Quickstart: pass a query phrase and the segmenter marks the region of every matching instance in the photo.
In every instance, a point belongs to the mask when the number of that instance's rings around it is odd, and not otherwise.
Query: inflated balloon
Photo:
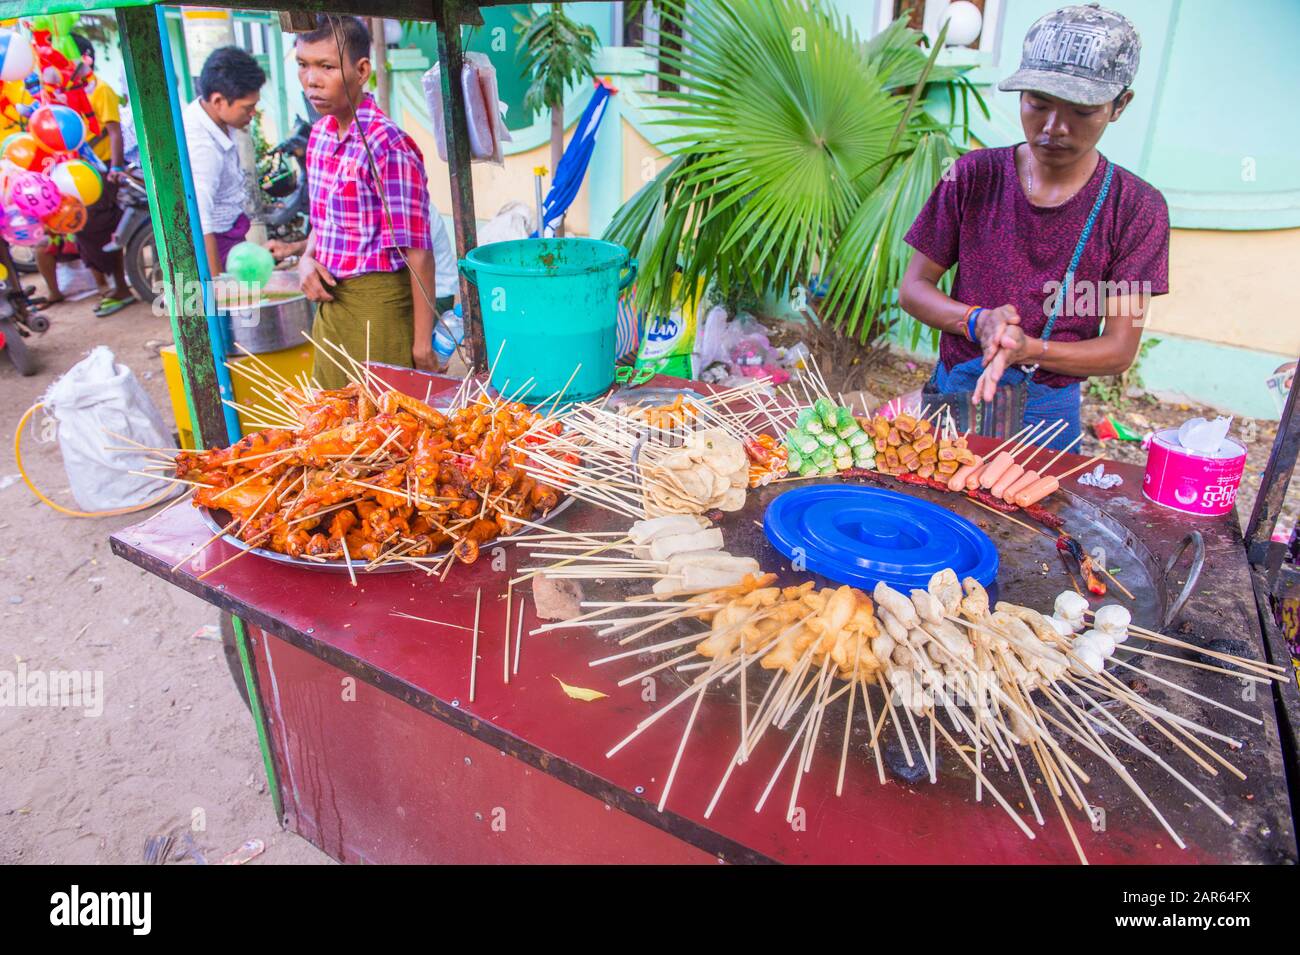
[[[0,205],[8,205],[10,193],[15,180],[26,172],[7,160],[0,159]]]
[[[16,178],[12,184],[10,198],[11,204],[20,211],[36,219],[42,219],[59,208],[63,196],[51,178],[44,174],[36,172],[25,172]]]
[[[47,155],[38,142],[31,134],[23,132],[12,135],[4,142],[2,157],[21,169],[39,171],[46,163]]]
[[[51,31],[56,34],[66,35],[70,35],[76,26],[79,19],[79,14],[70,12],[53,14],[50,19]]]
[[[50,175],[55,185],[62,194],[75,197],[88,207],[95,204],[103,193],[103,182],[98,171],[88,163],[79,159],[63,163],[54,167]]]
[[[252,242],[244,241],[231,248],[226,257],[226,272],[241,282],[253,285],[263,285],[270,277],[274,268],[274,259],[271,253],[262,246]]]
[[[61,196],[61,202],[57,209],[42,219],[45,228],[49,233],[64,235],[77,233],[84,227],[87,221],[87,211],[85,205],[78,199],[72,196]]]
[[[29,121],[28,130],[44,148],[52,152],[76,152],[86,140],[86,127],[83,119],[76,111],[65,105],[54,104],[40,106],[33,111]]]
[[[31,71],[35,62],[34,52],[28,39],[19,32],[12,30],[2,30],[0,34],[0,80],[6,81],[21,80]]]
[[[37,246],[42,244],[46,239],[45,231],[40,221],[27,215],[16,209],[8,209],[0,221],[0,236],[13,245],[26,246]]]

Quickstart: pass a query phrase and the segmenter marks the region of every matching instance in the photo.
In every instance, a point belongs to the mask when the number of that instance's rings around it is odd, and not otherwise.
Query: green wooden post
[[[165,279],[165,294],[197,447],[223,446],[227,443],[227,431],[214,362],[208,323],[199,289],[200,276],[184,190],[180,154],[173,127],[168,85],[161,57],[162,46],[154,7],[118,8],[116,16],[153,223],[156,249]]]
[[[460,28],[465,12],[460,0],[445,0],[434,11],[437,36],[438,57],[441,64],[441,88],[448,156],[456,250],[458,257],[463,257],[476,246],[476,215],[473,192],[471,158],[464,98],[460,79],[464,56]],[[462,273],[460,277],[461,302],[470,372],[485,370],[487,361],[477,287]]]
[[[197,447],[226,445],[229,432],[221,398],[201,286],[201,275],[185,192],[182,159],[174,130],[170,89],[162,54],[159,11],[152,7],[117,9],[117,20],[154,228],[155,242],[166,283],[165,293]],[[265,713],[254,675],[248,637],[243,620],[234,617],[236,641],[276,816],[283,821],[283,806]]]

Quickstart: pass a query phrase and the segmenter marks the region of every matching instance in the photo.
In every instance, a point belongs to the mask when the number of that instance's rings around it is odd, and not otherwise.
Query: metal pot
[[[248,306],[227,309],[229,338],[233,346],[240,345],[255,354],[276,351],[304,343],[303,331],[310,331],[316,306],[303,295],[299,294],[286,298],[278,298]]]

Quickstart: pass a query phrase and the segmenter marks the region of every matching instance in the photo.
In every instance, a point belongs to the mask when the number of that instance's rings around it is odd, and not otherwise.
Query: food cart
[[[691,750],[677,731],[685,712],[611,756],[609,746],[655,711],[656,699],[688,685],[674,674],[617,688],[645,665],[634,654],[601,671],[588,666],[608,645],[580,625],[528,636],[542,624],[528,593],[509,587],[522,558],[514,548],[454,571],[446,581],[418,573],[360,575],[358,580],[249,557],[212,533],[193,507],[172,507],[112,536],[113,552],[234,615],[245,678],[275,807],[282,824],[344,862],[590,862],[1057,863],[1074,861],[1193,864],[1297,861],[1295,822],[1287,781],[1295,767],[1295,681],[1253,683],[1152,656],[1142,664],[1158,695],[1167,680],[1199,695],[1161,694],[1170,712],[1244,742],[1231,756],[1237,769],[1197,780],[1226,823],[1147,763],[1132,769],[1136,782],[1163,810],[1169,826],[1160,827],[1117,779],[1096,780],[1090,827],[1040,826],[1023,839],[954,757],[934,782],[905,772],[894,758],[887,781],[863,755],[872,727],[859,712],[841,787],[831,758],[811,762],[797,824],[774,807],[753,811],[782,747],[758,751],[716,807],[709,801],[736,745],[739,692],[696,706]],[[1143,498],[1141,468],[1107,462],[1125,483],[1112,491],[1070,486],[1057,504],[1084,544],[1104,543],[1134,595],[1135,619],[1201,646],[1222,637],[1242,642],[1241,656],[1277,664],[1288,656],[1268,610],[1267,545],[1300,441],[1292,391],[1264,486],[1244,540],[1233,514],[1196,522],[1203,566],[1187,563],[1189,519]],[[192,234],[163,224],[187,220],[186,162],[173,131],[177,118],[153,5],[124,3],[117,9],[165,275],[202,274]],[[366,13],[438,22],[458,249],[462,257],[475,243],[464,106],[450,78],[460,73],[459,23],[473,19],[476,5],[448,0],[427,5],[399,2]],[[1040,602],[1062,586],[1054,540],[920,488],[915,493],[980,524],[1003,557],[997,580],[1003,597]],[[169,300],[195,435],[203,447],[229,440],[206,314],[194,313],[179,296]],[[763,488],[723,523],[729,548],[774,571],[793,572],[756,526],[782,486]],[[379,366],[373,372],[398,391],[434,399],[458,390],[458,381]],[[623,527],[601,509],[577,500],[556,521],[576,533],[612,533]],[[486,366],[476,295],[462,288],[474,374]],[[559,683],[607,691],[608,698],[585,703],[562,691]],[[629,583],[610,580],[591,590],[621,600],[638,591]],[[839,735],[829,722],[813,745],[839,752]],[[55,0],[40,12],[85,9],[94,3]],[[1237,716],[1199,701],[1225,698],[1225,686]],[[0,15],[22,15],[26,3],[0,3]],[[1183,849],[1165,834],[1170,827],[1182,835]],[[352,13],[344,1],[319,8]],[[660,380],[650,386],[681,388],[684,382]],[[660,794],[675,777],[671,800]]]

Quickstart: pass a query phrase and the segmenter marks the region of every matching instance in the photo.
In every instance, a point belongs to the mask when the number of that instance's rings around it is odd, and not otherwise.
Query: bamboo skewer
[[[481,601],[481,588],[476,588],[475,610],[471,654],[471,664],[469,690],[469,702],[473,703],[475,699],[479,628]]]
[[[1189,650],[1242,667],[1254,670],[1262,675],[1267,675],[1274,678],[1287,676],[1287,670],[1279,665],[1263,661],[1257,661],[1224,652],[1209,649],[1153,631],[1129,624],[1128,630],[1131,634],[1168,645]],[[1084,612],[1096,616],[1093,611]]]
[[[508,685],[510,681],[510,629],[513,593],[513,584],[507,582],[507,589],[505,623],[503,629],[503,684]]]
[[[514,675],[518,674],[522,645],[524,614],[524,608],[526,597],[521,597],[520,606],[517,615],[515,642],[515,651],[512,671]]]

